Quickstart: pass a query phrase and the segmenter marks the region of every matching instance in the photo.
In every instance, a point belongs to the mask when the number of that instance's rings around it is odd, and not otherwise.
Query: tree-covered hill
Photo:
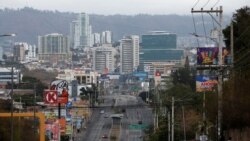
[[[37,36],[57,32],[65,35],[69,35],[70,29],[70,22],[76,19],[77,13],[62,12],[56,11],[41,11],[31,8],[25,7],[25,8],[16,10],[12,9],[6,9],[0,10],[0,34],[5,33],[16,33],[17,35],[15,38],[16,41],[20,41],[27,42],[33,44],[37,44]],[[178,36],[188,36],[189,34],[194,32],[194,26],[192,16],[188,15],[147,15],[143,14],[133,15],[109,15],[107,16],[90,14],[90,23],[92,26],[93,32],[101,32],[107,30],[111,30],[113,34],[114,41],[118,41],[120,39],[125,35],[129,35],[134,34],[141,35],[153,30],[162,30],[177,33]],[[195,15],[194,17],[198,33],[204,33],[203,24],[202,20],[201,15]],[[205,19],[204,23],[207,29],[211,29],[213,25],[211,17],[205,15]],[[229,16],[224,16],[225,25],[229,20]]]

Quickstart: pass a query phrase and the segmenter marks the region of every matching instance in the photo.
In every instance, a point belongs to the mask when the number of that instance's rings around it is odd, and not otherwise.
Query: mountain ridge
[[[21,9],[8,9],[0,10],[0,34],[9,33],[16,33],[15,41],[27,42],[31,44],[37,44],[37,36],[42,35],[53,33],[58,33],[66,35],[69,35],[70,22],[77,18],[77,13],[68,12],[50,11],[43,11],[34,9],[29,7],[26,7]],[[113,37],[114,41],[117,41],[126,35],[133,35],[131,34],[141,35],[147,33],[148,31],[159,30],[168,31],[172,33],[175,33],[179,36],[188,36],[188,34],[194,32],[194,26],[192,16],[184,15],[150,15],[146,14],[130,15],[104,15],[90,14],[90,24],[92,25],[92,29],[93,33],[102,31],[109,30],[113,32]],[[196,23],[197,33],[204,33],[203,23],[201,25],[201,17],[197,16],[194,18],[197,19]],[[204,22],[207,29],[211,29],[213,25],[211,21],[211,17],[206,16]],[[228,22],[229,17],[226,17],[225,24]]]

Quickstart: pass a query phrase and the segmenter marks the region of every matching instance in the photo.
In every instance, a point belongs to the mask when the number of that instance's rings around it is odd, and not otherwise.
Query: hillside
[[[69,36],[69,25],[72,20],[76,19],[77,13],[62,12],[54,11],[41,11],[26,7],[26,8],[16,10],[8,9],[0,10],[0,34],[7,33],[16,33],[15,41],[23,41],[28,42],[33,44],[37,44],[37,35],[43,35],[55,32],[61,33]],[[100,32],[105,30],[109,30],[113,31],[113,37],[116,42],[123,37],[121,36],[135,34],[140,35],[148,32],[154,30],[163,30],[175,33],[179,36],[188,36],[188,34],[194,32],[193,20],[191,16],[169,15],[136,15],[132,16],[118,15],[112,15],[108,16],[100,15],[95,15],[91,14],[90,17],[90,23],[93,29],[93,32]],[[197,29],[200,33],[204,33],[200,15],[196,15],[195,19],[197,24]],[[205,17],[205,21],[206,29],[212,28],[212,22],[211,17]],[[230,18],[224,17],[225,23],[228,23],[229,19]]]

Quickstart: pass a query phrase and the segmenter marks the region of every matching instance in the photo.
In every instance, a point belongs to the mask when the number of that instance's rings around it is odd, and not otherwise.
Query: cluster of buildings
[[[88,70],[88,72],[93,72],[101,74],[118,74],[125,75],[137,72],[146,72],[149,78],[153,78],[157,72],[164,76],[164,75],[169,76],[173,67],[182,65],[184,61],[184,49],[177,49],[177,36],[176,34],[163,31],[152,31],[142,35],[134,35],[124,36],[119,42],[119,46],[113,46],[112,36],[113,36],[111,31],[104,31],[100,33],[92,33],[92,26],[90,25],[88,13],[80,13],[75,20],[70,23],[70,34],[69,36],[57,33],[53,33],[45,35],[38,36],[38,46],[32,46],[26,43],[15,43],[13,51],[14,61],[17,61],[21,63],[38,62],[41,64],[46,63],[48,66],[61,68],[60,72],[64,71],[64,75],[70,75],[65,77],[66,80],[67,78],[74,79],[74,77],[65,70],[70,69],[72,70],[77,69]],[[0,54],[3,53],[0,48]],[[63,78],[61,74],[60,78]]]
[[[67,102],[66,109],[62,109],[65,120],[74,122],[78,121],[82,127],[83,119],[87,121],[91,113],[88,107],[91,100],[84,100],[78,97],[83,87],[86,89],[97,86],[99,92],[104,94],[119,89],[119,91],[132,94],[139,93],[139,91],[149,91],[150,80],[153,80],[153,85],[158,86],[165,82],[164,80],[169,78],[173,69],[183,65],[185,56],[184,50],[177,48],[177,34],[161,31],[152,31],[142,35],[128,35],[119,40],[119,44],[113,44],[112,37],[112,32],[107,30],[100,33],[92,33],[92,26],[90,25],[88,13],[80,13],[75,20],[70,23],[70,34],[69,36],[58,33],[54,33],[38,36],[38,43],[37,47],[24,43],[15,43],[12,52],[4,55],[9,56],[9,60],[25,64],[28,69],[44,69],[48,71],[55,68],[58,72],[57,79],[69,82],[68,89],[70,97],[69,102],[75,107],[79,106],[81,110],[76,110],[70,109]],[[15,83],[21,82],[22,76],[19,70],[13,69],[14,74],[12,74],[12,68],[0,68],[0,89],[4,89],[7,83],[12,81],[12,77]],[[52,111],[45,111],[46,118],[53,113],[53,119],[57,120],[56,110]],[[71,135],[73,128],[69,127],[63,129],[66,135]],[[45,130],[52,131],[51,126],[57,122],[52,122],[47,125]],[[0,47],[0,56],[3,56],[3,52]],[[119,81],[124,84],[120,89]],[[45,102],[37,102],[44,106]],[[4,98],[9,97],[1,94]],[[65,122],[62,125],[68,126]],[[5,58],[0,58],[1,61]],[[82,108],[83,105],[87,107]]]

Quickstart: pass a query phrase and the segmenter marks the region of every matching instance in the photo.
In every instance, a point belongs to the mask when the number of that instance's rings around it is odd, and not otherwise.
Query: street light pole
[[[4,34],[0,35],[0,37],[12,36],[16,36],[17,35],[13,33],[11,34]]]
[[[11,141],[13,141],[13,131],[14,133],[13,128],[13,82],[14,84],[13,80],[14,70],[13,66],[14,60],[14,53],[12,59],[11,75],[11,94],[10,92],[11,96]],[[10,34],[4,34],[0,35],[0,37],[17,36],[15,35],[17,34],[12,33]]]
[[[11,141],[13,141],[13,134],[14,132],[13,127],[13,74],[14,76],[13,72],[14,74],[13,65],[14,60],[14,56],[13,54],[12,60],[11,75]]]

